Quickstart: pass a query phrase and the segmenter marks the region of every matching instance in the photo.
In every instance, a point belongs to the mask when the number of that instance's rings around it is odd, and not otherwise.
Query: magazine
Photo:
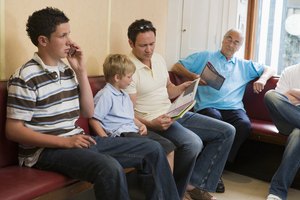
[[[176,119],[175,120],[180,118],[183,117],[184,114],[193,108],[196,102],[194,99],[193,101],[189,102],[174,109],[168,112],[167,115],[169,115],[172,119]]]
[[[200,78],[196,79],[185,89],[185,90],[172,104],[169,109],[167,113],[171,118],[176,119],[180,118],[194,106],[196,102],[194,99],[195,99],[196,94]]]
[[[207,62],[207,63],[204,68],[200,76],[207,84],[208,85],[212,87],[217,90],[220,90],[225,80],[225,78],[220,74],[218,72],[210,62]]]

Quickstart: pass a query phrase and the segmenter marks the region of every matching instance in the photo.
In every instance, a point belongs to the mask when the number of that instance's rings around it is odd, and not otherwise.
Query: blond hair
[[[106,82],[112,82],[115,75],[120,75],[120,77],[122,77],[126,75],[128,73],[134,73],[136,68],[132,61],[125,55],[119,54],[111,54],[107,56],[103,64],[103,70]]]

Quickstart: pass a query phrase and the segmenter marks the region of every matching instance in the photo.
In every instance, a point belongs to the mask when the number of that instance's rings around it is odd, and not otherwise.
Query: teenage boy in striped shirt
[[[19,157],[19,164],[44,170],[55,171],[76,179],[93,182],[96,199],[114,199],[125,200],[129,198],[126,180],[122,167],[134,167],[146,172],[150,171],[154,181],[153,190],[147,193],[147,199],[179,199],[174,181],[164,152],[160,145],[153,141],[134,138],[104,138],[85,135],[83,129],[75,125],[80,113],[87,118],[92,117],[94,111],[93,98],[86,71],[81,48],[70,39],[70,29],[69,20],[62,11],[50,7],[34,12],[27,20],[27,32],[33,44],[38,48],[32,59],[25,64],[9,79],[8,88],[6,132],[8,138],[20,144]],[[62,58],[67,58],[70,66],[62,62]]]

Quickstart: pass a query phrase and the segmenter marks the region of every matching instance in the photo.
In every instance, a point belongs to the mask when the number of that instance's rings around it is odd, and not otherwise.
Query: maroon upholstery
[[[104,87],[106,83],[104,77],[105,76],[91,76],[89,77],[89,81],[92,91],[93,95],[96,95],[97,92]],[[88,120],[82,117],[81,116],[77,122],[78,125],[85,130],[85,133],[90,134],[91,132],[90,128],[89,127]]]
[[[6,106],[6,98],[7,94],[6,85],[6,81],[0,81],[0,160],[0,199],[12,200],[25,199],[31,199],[71,184],[77,182],[60,174],[53,172],[42,171],[25,167],[19,167],[17,164],[17,144],[6,139],[5,134]],[[266,142],[271,142],[280,144],[284,144],[286,137],[277,133],[277,130],[273,124],[265,107],[262,100],[264,93],[258,94],[260,95],[253,94],[251,85],[248,85],[244,98],[245,107],[252,123],[252,134],[251,138],[254,139]],[[90,84],[94,95],[106,84],[103,76],[95,76],[93,77],[89,77]],[[85,129],[86,133],[90,133],[88,124],[88,120],[84,118],[80,118],[78,121],[78,125]],[[186,80],[170,72],[170,80],[175,84],[179,84]],[[272,78],[268,83],[264,92],[275,87],[278,78]]]
[[[31,168],[23,167],[18,167],[17,154],[17,144],[6,139],[5,132],[6,110],[6,103],[7,91],[6,87],[7,81],[0,81],[0,182],[0,199],[11,200],[22,200],[31,199],[52,191],[59,189],[79,181],[74,180],[57,173],[53,172],[43,171]],[[103,76],[97,76],[93,77],[88,77],[94,94],[105,85],[105,81]],[[88,120],[84,118],[80,118],[77,124],[81,126],[88,134],[89,132]]]
[[[17,144],[10,141],[6,140],[5,135],[5,131],[6,111],[6,95],[7,97],[6,82],[4,81],[0,81],[0,166],[1,168],[6,166],[13,165],[17,163]]]
[[[25,167],[13,166],[2,168],[0,170],[1,183],[0,186],[0,199],[11,200],[18,200],[16,199],[23,200],[32,199],[41,195],[61,188],[61,187],[69,185],[77,181],[66,177],[62,175],[57,173],[39,170],[29,168]]]
[[[265,94],[268,90],[273,89],[276,87],[277,82],[279,78],[277,77],[271,77],[266,84],[264,89],[261,93],[257,94],[253,92],[253,81],[251,82],[247,85],[243,101],[244,102],[244,106],[247,112],[248,116],[252,119],[260,120],[271,121],[271,119],[268,111],[263,102],[263,99]]]
[[[285,144],[287,137],[278,133],[278,131],[272,121],[269,113],[263,101],[264,96],[267,91],[275,88],[278,81],[280,77],[273,77],[268,80],[263,91],[257,95],[253,91],[253,81],[248,84],[246,88],[245,94],[243,100],[245,109],[251,121],[252,125],[251,139],[254,139],[260,141],[273,143],[283,145]]]
[[[271,89],[275,88],[278,81],[279,77],[273,77],[269,79],[265,86],[265,89],[259,94],[255,94],[253,91],[253,81],[248,84],[246,88],[243,100],[244,106],[247,113],[249,117],[251,122],[252,128],[250,139],[256,140],[264,142],[277,144],[284,145],[286,141],[287,137],[279,134],[277,129],[271,120],[270,115],[267,109],[264,104],[263,99],[266,92]],[[176,86],[186,80],[185,78],[174,74],[173,72],[169,72],[170,79]]]

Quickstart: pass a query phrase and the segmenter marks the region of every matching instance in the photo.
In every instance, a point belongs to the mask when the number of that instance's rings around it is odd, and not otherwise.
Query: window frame
[[[254,56],[255,45],[256,37],[256,26],[257,22],[258,6],[258,0],[248,0],[247,18],[246,35],[245,46],[245,50],[244,54],[245,59],[249,60],[253,60]]]

